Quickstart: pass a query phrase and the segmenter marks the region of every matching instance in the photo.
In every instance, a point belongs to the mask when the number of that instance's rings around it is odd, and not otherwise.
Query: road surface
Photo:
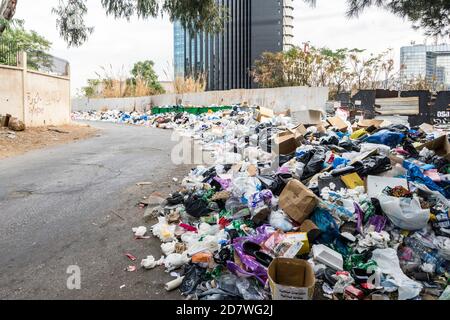
[[[30,152],[24,155],[0,161],[0,299],[176,299],[180,297],[178,292],[167,294],[164,290],[164,282],[174,279],[162,269],[150,271],[139,269],[135,272],[124,271],[129,265],[139,266],[140,260],[148,255],[154,255],[158,260],[161,255],[160,242],[156,239],[134,241],[131,229],[143,224],[143,210],[137,206],[142,197],[156,191],[165,194],[177,189],[171,178],[184,176],[188,168],[172,165],[170,157],[171,149],[175,143],[171,141],[171,131],[103,123],[90,123],[101,130],[96,137],[70,144]],[[72,274],[67,273],[69,266],[78,266],[81,272],[81,290],[69,290],[67,286],[68,279]],[[132,262],[125,257],[126,252],[138,257],[138,261]],[[151,181],[151,186],[139,187],[135,184],[142,181]]]

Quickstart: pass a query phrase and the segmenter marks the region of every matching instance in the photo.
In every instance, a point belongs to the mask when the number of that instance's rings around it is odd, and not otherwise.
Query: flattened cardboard
[[[269,285],[272,295],[272,300],[312,300],[314,296],[314,292],[316,280],[312,266],[307,261],[298,259],[275,258],[268,269]]]
[[[291,112],[291,116],[294,123],[300,123],[306,125],[316,125],[321,124],[321,118],[322,112],[317,110],[305,110],[303,111],[299,111]]]
[[[347,124],[344,120],[337,116],[329,118],[327,120],[330,124],[330,125],[334,127],[340,131],[345,131],[348,129],[348,125]]]
[[[434,126],[426,123],[423,123],[423,124],[419,126],[420,130],[422,130],[424,133],[429,134],[434,132],[435,130]]]
[[[358,127],[363,128],[368,128],[372,126],[374,126],[379,129],[384,121],[385,120],[368,119],[364,119],[366,120],[360,120],[358,123]]]
[[[447,135],[444,135],[440,137],[421,146],[416,149],[419,150],[419,151],[426,147],[427,149],[435,151],[437,155],[438,155],[447,159],[448,160],[450,160],[450,143],[449,143]]]
[[[318,204],[318,200],[314,193],[300,182],[300,181],[293,179],[286,186],[280,196],[279,200],[280,206],[286,214],[288,214],[292,219],[300,224],[304,222],[310,215],[314,210]]]

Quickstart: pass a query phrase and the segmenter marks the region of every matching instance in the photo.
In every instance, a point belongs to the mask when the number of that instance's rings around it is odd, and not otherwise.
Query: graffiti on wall
[[[28,110],[31,115],[36,115],[43,114],[44,112],[44,108],[40,107],[41,101],[42,103],[42,99],[40,96],[39,92],[37,92],[34,94],[33,94],[29,92],[27,94],[27,102]]]
[[[58,94],[49,92],[44,94],[45,97],[48,97],[44,100],[41,95],[40,92],[33,92],[35,93],[28,92],[27,95],[27,102],[28,110],[31,115],[41,115],[43,114],[45,110],[45,106],[50,106],[59,104],[61,101],[61,96]]]
[[[434,125],[446,125],[450,123],[450,109],[446,110],[448,111],[439,111],[436,113],[436,117],[433,119]]]

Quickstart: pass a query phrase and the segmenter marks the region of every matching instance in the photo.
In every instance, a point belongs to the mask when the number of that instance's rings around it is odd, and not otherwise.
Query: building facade
[[[216,0],[219,5],[226,7],[229,18],[224,23],[223,32],[216,34],[209,34],[203,31],[193,35],[183,29],[179,23],[174,22],[174,63],[175,77],[185,77],[189,76],[196,77],[203,76],[207,84],[207,90],[224,90],[254,87],[250,72],[255,60],[261,57],[263,52],[277,52],[285,50],[292,46],[293,32],[293,0]]]
[[[405,81],[418,78],[418,77],[426,79],[428,83],[433,84],[436,88],[444,90],[450,90],[450,44],[442,44],[440,45],[417,45],[402,47],[400,59],[401,63],[401,78]]]

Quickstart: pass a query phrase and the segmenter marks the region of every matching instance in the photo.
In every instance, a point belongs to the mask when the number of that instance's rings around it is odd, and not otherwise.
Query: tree
[[[390,55],[392,51],[388,50],[377,55],[373,54],[366,54],[364,50],[343,48],[335,50],[327,48],[317,48],[307,43],[303,48],[295,47],[286,52],[272,53],[263,53],[261,59],[256,62],[252,74],[255,82],[261,87],[306,86],[316,87],[321,86],[329,87],[331,99],[345,91],[382,88],[389,89],[402,83],[395,78],[399,73],[393,75],[394,62]]]
[[[150,60],[145,60],[147,61],[142,61],[135,63],[133,68],[130,73],[134,76],[132,80],[134,85],[138,85],[139,81],[151,90],[153,94],[157,94],[164,93],[164,89],[163,88],[158,80],[158,76],[154,70],[154,62]]]
[[[431,36],[450,36],[450,0],[347,0],[348,5],[347,14],[348,17],[357,17],[366,9],[374,6],[382,8],[394,14],[403,18],[406,18],[412,22],[414,28],[421,28],[425,30],[425,34]],[[303,0],[315,6],[316,0]]]
[[[6,28],[7,24],[8,23],[6,22],[11,20],[15,14],[16,7],[17,3],[17,0],[0,0],[0,34],[2,34]]]
[[[8,64],[7,56],[16,56],[19,52],[24,51],[28,53],[28,67],[32,69],[39,70],[40,68],[47,67],[51,64],[50,56],[46,53],[51,47],[51,42],[46,39],[34,31],[25,30],[23,21],[19,20],[15,20],[4,24],[4,30],[0,39],[0,43],[6,44],[7,50],[0,51],[0,64]]]
[[[107,0],[99,0],[107,14],[116,18],[124,18],[128,20],[134,17],[145,19],[164,15],[168,15],[171,21],[178,20],[182,26],[191,32],[202,30],[209,32],[219,31],[222,27],[225,14],[224,8],[216,4],[216,0]],[[59,4],[51,10],[57,17],[57,27],[62,38],[67,42],[69,46],[79,46],[83,44],[94,30],[94,29],[85,25],[85,17],[88,11],[87,0],[59,0]],[[17,4],[17,0],[0,0],[0,17],[7,21],[13,18]],[[0,35],[2,32],[2,27],[3,23],[0,20]]]

